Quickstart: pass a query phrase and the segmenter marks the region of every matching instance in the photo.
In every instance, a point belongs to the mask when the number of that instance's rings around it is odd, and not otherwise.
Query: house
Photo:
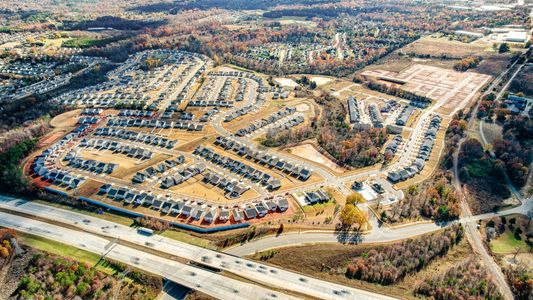
[[[160,210],[161,208],[165,202],[164,201],[159,199],[155,199],[152,204],[151,207],[151,209],[156,210]]]
[[[124,199],[127,191],[123,188],[119,188],[115,197],[115,200],[119,201]]]
[[[161,207],[161,212],[165,214],[168,214],[170,212],[172,205],[172,203],[171,202],[163,201],[163,203]]]
[[[320,199],[319,195],[315,192],[306,192],[305,197],[306,200],[311,204],[313,204],[318,203]]]
[[[189,217],[193,210],[193,207],[190,205],[184,205],[181,211],[181,215],[186,216],[184,217]]]
[[[276,199],[277,201],[277,205],[280,211],[282,212],[286,211],[289,207],[289,205],[288,201],[285,197],[281,197]]]
[[[218,210],[215,208],[210,208],[208,210],[204,216],[203,221],[207,223],[211,223],[215,221],[217,219],[218,215]]]
[[[144,202],[147,195],[146,193],[143,193],[136,195],[134,199],[134,205],[142,205]]]
[[[135,194],[130,191],[128,191],[125,196],[124,199],[124,203],[127,204],[131,204],[133,201],[136,194]]]
[[[160,187],[164,189],[167,189],[175,185],[174,179],[171,177],[167,177],[162,179]]]
[[[201,220],[203,215],[204,215],[204,211],[200,208],[195,209],[191,214],[191,217],[195,220]]]
[[[235,207],[232,211],[232,216],[234,221],[236,222],[240,222],[244,218],[243,213],[242,211],[236,208]]]
[[[354,181],[351,187],[352,189],[357,191],[362,189],[363,185],[361,182],[355,181]]]
[[[99,190],[98,194],[103,195],[103,194],[107,194],[111,188],[111,185],[109,184],[106,184],[102,185],[99,189]]]
[[[401,181],[401,177],[399,173],[395,171],[392,171],[388,173],[387,179],[393,183],[397,183],[397,182]]]
[[[257,210],[257,215],[259,218],[263,217],[268,214],[269,210],[269,207],[262,202],[255,204],[256,212]]]
[[[251,206],[249,206],[244,209],[244,214],[247,220],[248,219],[253,219],[257,217],[257,213],[258,213],[255,207]]]
[[[225,209],[221,209],[218,217],[219,221],[223,222],[227,222],[229,220],[230,216],[230,211]]]
[[[152,205],[153,205],[153,204],[155,200],[155,196],[154,196],[150,194],[149,194],[145,197],[143,205],[148,207]]]
[[[272,212],[277,210],[278,206],[273,200],[265,200],[262,202],[264,207],[268,208],[268,210]]]
[[[182,206],[183,208],[183,203],[178,201],[178,202],[173,203],[170,209],[170,214],[175,216],[180,214],[181,212]]]
[[[114,199],[115,198],[118,191],[118,190],[114,188],[110,188],[108,194],[108,198]]]
[[[270,191],[273,191],[279,189],[281,187],[281,183],[279,179],[274,179],[269,181],[266,188]]]

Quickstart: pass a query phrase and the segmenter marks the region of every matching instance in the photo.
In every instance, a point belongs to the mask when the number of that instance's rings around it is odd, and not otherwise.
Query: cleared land
[[[342,173],[346,170],[339,166],[334,162],[329,159],[317,150],[313,145],[307,144],[303,144],[293,147],[287,149],[290,153],[295,155],[312,161],[325,166],[337,172]]]
[[[371,70],[363,72],[362,75],[374,77],[380,80],[386,81],[391,80],[405,82],[401,87],[402,89],[433,99],[437,100],[446,96],[449,100],[438,110],[445,114],[453,114],[458,107],[463,107],[465,102],[471,100],[474,94],[490,79],[489,75],[482,74],[471,72],[459,72],[431,66],[417,64],[398,72],[394,72],[386,70]]]

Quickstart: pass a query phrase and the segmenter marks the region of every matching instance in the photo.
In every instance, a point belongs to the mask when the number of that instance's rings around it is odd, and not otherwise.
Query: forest
[[[503,124],[503,139],[498,139],[493,142],[493,150],[497,158],[503,162],[511,180],[515,184],[520,188],[526,184],[528,175],[530,171],[528,167],[532,162],[533,158],[533,121],[527,116],[521,116],[509,115],[505,120]]]
[[[88,264],[46,253],[35,253],[26,268],[26,275],[20,279],[17,294],[23,299],[44,299],[61,298],[72,299],[76,297],[83,299],[111,299],[115,296],[124,299],[146,299],[155,297],[157,294],[157,290],[161,289],[162,285],[161,279],[152,278],[142,275],[136,271],[131,271],[132,282],[119,280],[94,268]]]
[[[461,241],[464,235],[463,229],[461,225],[455,225],[445,229],[441,232],[413,239],[409,239],[399,243],[389,246],[377,247],[352,260],[347,268],[346,275],[349,278],[388,285],[393,284],[400,280],[408,274],[414,273],[424,268],[433,260],[439,257],[445,256],[447,252]]]
[[[2,270],[5,265],[10,259],[14,253],[14,248],[12,244],[12,238],[13,240],[16,236],[16,232],[12,229],[6,229],[0,228],[0,271]]]
[[[445,274],[435,276],[425,279],[423,283],[419,284],[415,289],[414,295],[428,297],[437,300],[483,299],[504,299],[502,295],[499,293],[498,288],[491,280],[491,276],[478,260],[472,256],[463,263],[459,265],[453,266],[447,270]]]
[[[451,175],[449,172],[438,170],[433,177],[417,185],[410,186],[405,194],[405,198],[395,203],[388,207],[382,207],[378,205],[378,211],[382,221],[393,224],[418,219],[422,217],[438,221],[450,221],[458,218],[460,213],[459,199],[451,182]]]
[[[28,192],[31,188],[23,173],[22,167],[20,165],[21,160],[27,156],[34,148],[37,142],[36,138],[32,139],[24,140],[2,152],[0,152],[0,191],[10,193],[21,193]]]
[[[307,139],[316,138],[320,149],[325,152],[330,156],[340,165],[349,167],[358,168],[376,164],[383,160],[380,150],[387,138],[386,129],[378,128],[369,128],[363,129],[351,128],[346,121],[347,110],[338,99],[325,94],[314,100],[321,105],[322,115],[318,118],[314,118],[309,124],[299,128],[281,131],[269,131],[261,144],[274,147],[295,144]]]

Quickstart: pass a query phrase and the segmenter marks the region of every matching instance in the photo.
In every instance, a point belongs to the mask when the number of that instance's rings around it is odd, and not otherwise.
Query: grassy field
[[[39,250],[66,257],[95,266],[99,270],[108,274],[114,274],[115,270],[109,266],[101,265],[96,265],[100,259],[100,255],[57,242],[33,235],[19,232],[18,231],[17,236],[20,242],[23,244]]]
[[[209,240],[194,236],[180,231],[172,230],[167,230],[160,234],[162,236],[183,242],[202,247],[210,249],[216,249],[217,247]]]
[[[336,203],[333,199],[332,199],[327,202],[323,203],[318,203],[310,205],[307,205],[303,207],[303,211],[306,213],[310,213],[319,212],[324,210],[327,208],[328,208]]]
[[[103,46],[107,44],[118,40],[118,38],[113,37],[101,39],[97,39],[89,37],[78,37],[74,38],[68,39],[62,42],[62,47],[73,48],[86,48],[94,46]]]
[[[517,240],[512,232],[511,233],[508,229],[495,240],[491,241],[490,246],[493,253],[500,254],[507,254],[514,253],[518,247],[520,250],[520,252],[528,252],[529,248],[524,240]]]

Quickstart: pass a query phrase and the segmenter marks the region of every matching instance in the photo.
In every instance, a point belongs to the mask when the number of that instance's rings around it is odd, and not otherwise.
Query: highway
[[[298,299],[291,296],[270,290],[265,288],[226,277],[216,273],[164,258],[118,244],[89,233],[73,230],[32,219],[6,213],[0,211],[0,226],[12,228],[18,231],[36,235],[94,253],[103,254],[108,258],[163,277],[176,283],[202,292],[219,299],[243,299]]]
[[[136,229],[104,220],[26,200],[3,196],[0,196],[0,208],[57,222],[78,228],[86,232],[115,239],[115,238],[165,253],[214,268],[226,271],[247,279],[284,290],[288,290],[320,299],[393,299],[389,297],[354,288],[348,287],[277,268],[227,254],[192,245],[156,235],[148,236],[138,234]],[[194,289],[194,286],[184,285]]]

